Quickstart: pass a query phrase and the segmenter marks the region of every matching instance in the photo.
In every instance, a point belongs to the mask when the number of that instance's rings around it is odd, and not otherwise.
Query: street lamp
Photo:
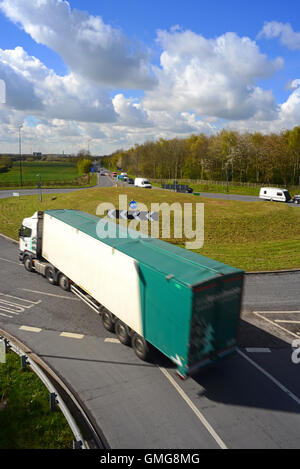
[[[94,139],[92,138],[88,140],[88,154],[89,152],[89,146],[90,142]]]
[[[20,186],[24,185],[23,184],[22,177],[22,159],[21,142],[21,129],[23,126],[23,124],[18,124],[19,134],[19,154],[20,162],[19,160],[20,168]]]
[[[42,183],[41,174],[38,174],[35,176],[39,177],[38,187],[40,190],[40,202],[42,202]]]

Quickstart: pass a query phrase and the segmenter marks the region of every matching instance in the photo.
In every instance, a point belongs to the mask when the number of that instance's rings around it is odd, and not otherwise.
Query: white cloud
[[[142,127],[152,126],[153,124],[148,113],[135,98],[125,98],[124,94],[118,93],[120,94],[115,95],[112,101],[113,101],[114,109],[119,114],[118,125]]]
[[[181,112],[187,112],[192,110],[199,115],[203,115],[235,120],[249,118],[258,113],[262,106],[265,113],[268,108],[270,119],[276,110],[276,104],[271,92],[265,92],[256,85],[257,80],[270,77],[284,64],[280,58],[270,62],[265,55],[260,52],[256,43],[245,37],[241,38],[233,33],[227,33],[215,39],[207,39],[190,31],[172,31],[171,33],[159,30],[158,39],[163,49],[161,56],[161,67],[156,67],[155,72],[159,81],[157,87],[147,92],[144,102],[144,106],[150,109],[167,110]]]
[[[105,24],[100,16],[93,16],[84,11],[72,10],[68,2],[61,0],[3,0],[0,4],[2,10],[9,19],[18,24],[37,42],[45,45],[58,53],[73,72],[83,77],[108,86],[131,88],[149,88],[155,83],[150,71],[148,53],[138,44],[134,44],[119,30]]]
[[[275,21],[265,22],[263,27],[259,34],[258,33],[258,38],[264,37],[268,39],[272,39],[277,37],[281,37],[280,38],[281,43],[287,47],[292,50],[300,50],[300,32],[295,32],[289,23],[283,23]]]
[[[90,122],[113,122],[117,117],[108,91],[71,73],[64,76],[59,76],[36,58],[28,55],[21,46],[13,50],[0,50],[0,76],[6,83],[7,92],[6,107],[34,112],[38,115],[42,115],[47,118],[54,118]]]

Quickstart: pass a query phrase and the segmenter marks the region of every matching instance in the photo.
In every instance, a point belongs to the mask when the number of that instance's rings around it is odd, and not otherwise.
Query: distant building
[[[36,157],[41,157],[42,155],[42,153],[40,152],[33,152],[33,156]]]

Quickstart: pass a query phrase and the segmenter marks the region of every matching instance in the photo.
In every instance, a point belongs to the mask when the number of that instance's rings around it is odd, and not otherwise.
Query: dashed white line
[[[62,332],[60,335],[60,336],[65,337],[72,338],[81,339],[85,336],[83,334],[79,334],[67,332]]]
[[[37,333],[41,331],[42,329],[40,328],[28,326],[22,326],[18,329],[31,332],[35,332]]]
[[[116,343],[120,344],[121,343],[118,339],[114,338],[106,338],[105,337],[104,342],[112,343]]]
[[[246,350],[246,351],[250,353],[269,353],[272,351],[268,348],[262,348],[256,347],[258,348],[253,347],[249,347],[244,349]]]

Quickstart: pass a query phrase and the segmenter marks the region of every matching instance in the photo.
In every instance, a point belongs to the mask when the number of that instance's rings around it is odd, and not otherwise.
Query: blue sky
[[[17,142],[14,129],[17,121],[24,122],[24,145],[27,150],[55,152],[66,146],[65,152],[76,152],[90,140],[96,153],[104,153],[131,146],[149,139],[183,137],[193,133],[213,133],[224,127],[244,131],[274,132],[300,124],[300,66],[300,2],[295,0],[238,1],[164,0],[141,1],[136,0],[80,1],[44,0],[42,7],[33,0],[0,0],[0,79],[7,81],[7,102],[0,104],[0,151],[14,151]]]

